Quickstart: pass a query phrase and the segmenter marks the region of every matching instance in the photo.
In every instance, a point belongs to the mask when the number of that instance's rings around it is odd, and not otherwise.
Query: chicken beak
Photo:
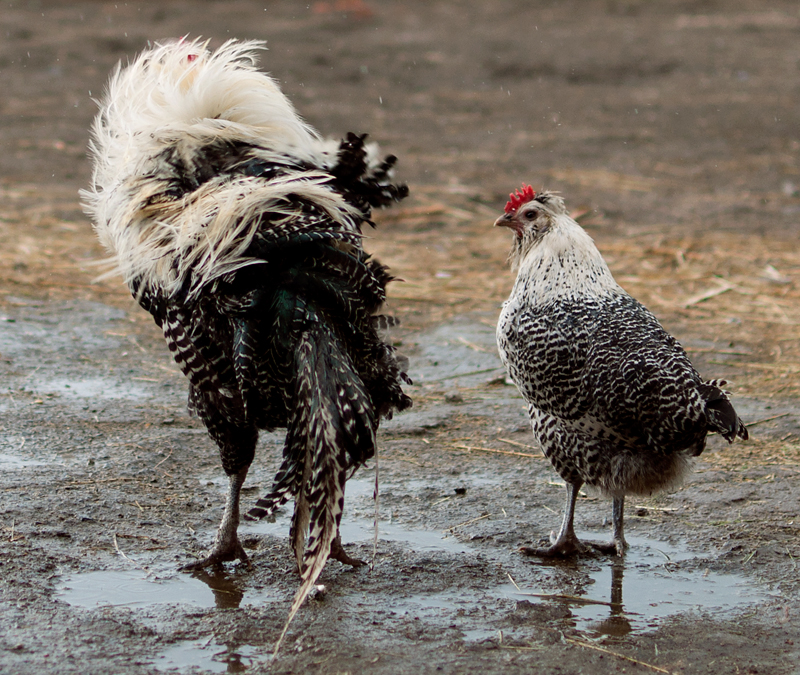
[[[495,227],[502,226],[508,227],[512,227],[511,220],[513,214],[506,213],[495,220],[494,225]]]
[[[518,236],[522,236],[522,229],[519,223],[515,218],[516,214],[513,212],[502,215],[494,222],[494,227],[507,227],[515,232]]]

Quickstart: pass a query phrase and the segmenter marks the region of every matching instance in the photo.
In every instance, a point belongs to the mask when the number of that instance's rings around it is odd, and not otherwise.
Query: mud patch
[[[44,370],[35,361],[47,348],[46,332],[27,331],[27,345],[10,352],[6,428],[0,439],[0,484],[6,509],[0,543],[4,590],[0,663],[11,672],[48,672],[46,653],[31,645],[40,637],[23,626],[52,622],[77,628],[62,633],[46,632],[54,650],[93,655],[99,672],[140,673],[142,668],[182,672],[257,672],[268,665],[275,672],[306,672],[335,661],[337,671],[392,673],[413,654],[408,674],[431,662],[453,672],[509,670],[504,654],[517,654],[520,672],[529,671],[535,655],[579,669],[592,663],[590,656],[571,652],[585,639],[652,660],[653,643],[676,659],[687,649],[681,631],[721,634],[727,640],[745,628],[753,634],[769,616],[771,634],[793,641],[795,630],[780,617],[791,611],[766,583],[790,590],[793,558],[780,552],[777,527],[791,527],[790,503],[761,481],[763,466],[745,475],[700,468],[681,492],[629,507],[628,536],[633,546],[625,561],[594,558],[554,566],[539,564],[516,551],[544,534],[562,508],[563,489],[531,443],[524,406],[515,389],[496,376],[493,328],[481,313],[464,316],[403,338],[416,382],[414,415],[400,415],[381,432],[379,541],[374,570],[328,563],[319,582],[326,588],[303,608],[289,632],[285,650],[275,663],[270,656],[298,582],[287,543],[291,506],[280,509],[273,522],[243,523],[241,533],[254,565],[189,575],[176,570],[209,545],[219,521],[226,486],[211,442],[185,411],[185,386],[175,374],[157,334],[123,357],[131,342],[117,325],[107,342],[71,339],[75,322],[105,326],[115,315],[92,303],[67,306],[18,308],[19,323],[49,321],[65,339]],[[374,474],[370,465],[348,481],[341,535],[350,555],[372,561]],[[245,490],[245,507],[269,484],[280,456],[282,433],[265,434]],[[606,538],[607,502],[581,497],[576,524],[592,538]],[[776,521],[770,546],[741,526],[742,514],[763,513],[768,502]],[[757,412],[789,414],[777,420],[794,419],[790,403],[754,401]],[[712,444],[709,453],[721,454],[726,446]],[[775,637],[771,654],[783,653]],[[766,424],[763,433],[782,432]]]

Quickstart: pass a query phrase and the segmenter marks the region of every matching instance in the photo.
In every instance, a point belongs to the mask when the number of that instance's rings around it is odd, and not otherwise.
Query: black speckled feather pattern
[[[617,285],[590,239],[558,206],[564,202],[545,193],[534,203],[537,219],[515,239],[519,275],[510,299],[505,303],[497,328],[498,349],[511,377],[528,403],[534,434],[558,473],[569,483],[591,485],[610,495],[646,494],[675,485],[688,467],[689,458],[702,453],[708,432],[717,431],[730,441],[737,435],[746,439],[747,431],[728,400],[723,381],[703,381],[678,342],[662,328],[654,315]],[[505,225],[518,215],[512,214],[497,222]]]
[[[164,299],[157,289],[136,282],[131,289],[162,328],[171,353],[190,382],[190,408],[200,416],[219,447],[224,470],[231,476],[252,462],[258,429],[288,428],[283,461],[271,491],[249,513],[250,518],[261,518],[293,497],[299,505],[293,522],[292,537],[301,571],[323,564],[338,529],[346,475],[374,455],[378,419],[411,406],[400,386],[404,378],[392,347],[381,337],[378,327],[392,322],[375,318],[385,298],[386,285],[392,278],[386,269],[363,252],[359,236],[331,221],[325,210],[298,198],[294,215],[258,213],[260,224],[245,255],[262,262],[223,276],[187,299],[186,294]],[[384,204],[405,194],[405,190],[366,179],[350,170],[331,184],[349,180],[364,222],[368,222],[371,203]],[[251,175],[263,173],[268,181],[278,170],[258,172],[258,161],[240,147],[217,144],[196,155],[197,161],[212,161],[217,172],[230,164],[219,154],[231,150],[230,166],[244,168]],[[341,159],[367,173],[363,157],[363,137],[352,136],[342,144]],[[198,179],[183,184],[200,184],[203,174],[198,168]]]

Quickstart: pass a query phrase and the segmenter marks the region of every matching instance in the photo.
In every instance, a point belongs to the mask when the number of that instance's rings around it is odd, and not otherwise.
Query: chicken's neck
[[[511,262],[519,269],[512,295],[545,304],[552,301],[567,300],[624,293],[615,280],[591,238],[576,222],[565,216],[556,220],[551,228],[542,238]]]

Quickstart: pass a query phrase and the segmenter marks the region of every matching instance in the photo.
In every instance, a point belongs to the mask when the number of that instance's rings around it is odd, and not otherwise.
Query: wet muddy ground
[[[600,557],[574,563],[542,564],[518,554],[516,548],[544,538],[559,523],[564,488],[531,444],[521,398],[502,378],[487,315],[465,315],[403,339],[414,366],[416,408],[386,424],[381,436],[379,546],[373,571],[329,563],[320,581],[326,587],[297,617],[274,672],[471,672],[488,671],[594,672],[662,669],[677,672],[791,672],[795,666],[796,615],[796,502],[784,486],[797,478],[792,469],[754,466],[725,471],[714,468],[714,457],[744,452],[714,440],[688,485],[678,493],[628,504],[628,533],[633,547],[623,562]],[[191,576],[175,571],[209,544],[221,512],[224,483],[211,442],[183,407],[183,385],[156,335],[131,337],[124,312],[98,303],[18,305],[0,324],[6,391],[0,455],[0,487],[3,497],[3,602],[0,662],[6,672],[194,672],[257,672],[266,668],[297,580],[286,545],[288,509],[270,523],[243,524],[241,532],[254,566]],[[372,473],[366,469],[350,482],[342,532],[351,554],[371,560],[373,526]],[[800,433],[800,415],[792,408],[746,399],[737,402],[748,420],[785,415],[764,425],[763,435]],[[577,523],[582,536],[609,538],[610,504],[587,494],[579,501]],[[267,434],[244,493],[250,501],[264,489],[276,467],[281,435]]]
[[[795,2],[590,0],[579,2],[267,2],[73,3],[1,1],[0,6],[0,140],[0,631],[0,673],[276,672],[281,673],[795,673],[799,667],[798,571],[800,514],[800,387],[800,262],[795,247],[800,200],[798,93],[800,15]],[[270,657],[298,582],[286,544],[289,513],[241,529],[254,566],[192,576],[176,570],[208,547],[221,514],[225,484],[213,444],[185,409],[185,385],[154,327],[112,279],[94,284],[100,252],[76,199],[90,172],[84,154],[93,103],[111,67],[153,38],[202,33],[218,44],[229,36],[268,39],[264,61],[308,120],[328,135],[366,130],[399,160],[413,197],[383,216],[369,246],[407,282],[392,286],[392,308],[404,322],[396,337],[412,364],[414,408],[381,428],[379,544],[373,570],[327,564],[320,592],[298,614],[277,662]],[[507,193],[522,180],[563,191],[625,285],[648,303],[686,346],[704,374],[728,377],[754,440],[731,446],[713,437],[684,488],[672,494],[630,502],[626,511],[631,551],[623,561],[600,557],[553,565],[520,556],[517,548],[545,539],[560,521],[564,487],[532,444],[522,400],[505,381],[494,349],[493,325],[512,278],[504,264],[508,237],[489,228]],[[372,465],[349,483],[342,535],[351,554],[372,560]],[[246,504],[266,489],[277,464],[281,435],[265,433],[245,489]],[[595,540],[610,537],[610,504],[587,493],[577,504],[578,533]]]

